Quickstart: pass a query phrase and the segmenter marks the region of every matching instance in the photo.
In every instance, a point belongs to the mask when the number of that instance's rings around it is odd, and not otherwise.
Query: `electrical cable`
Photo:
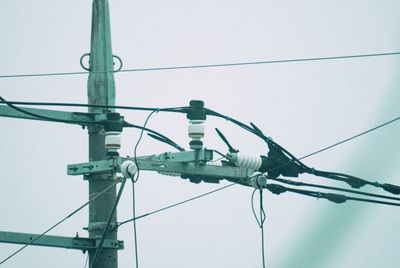
[[[140,143],[149,120],[153,114],[158,112],[158,110],[153,110],[155,111],[151,111],[147,117],[141,129],[141,132],[139,137],[134,148],[134,159],[137,170],[137,174],[136,179],[132,176],[131,178],[132,182],[132,200],[133,222],[134,241],[135,253],[135,260],[136,268],[139,268],[138,244],[137,239],[137,227],[135,218],[136,216],[135,185],[135,183],[139,180],[140,174],[140,169],[138,165],[137,158],[137,150]]]
[[[97,245],[95,253],[92,261],[90,265],[90,268],[92,268],[95,263],[99,253],[102,249],[105,239],[110,227],[110,225],[116,210],[120,199],[122,195],[123,190],[126,182],[126,178],[124,178],[118,191],[118,193],[116,199],[114,203],[107,222],[100,240],[98,244]]]
[[[332,145],[303,156],[298,159],[302,160],[319,153],[333,148],[339,145],[354,139],[360,137],[373,131],[398,121],[400,117],[396,118],[362,132],[349,138],[333,144]],[[253,133],[254,130],[245,124],[241,122],[229,117],[215,112],[211,110],[207,109],[209,115],[217,116],[232,122],[250,132]],[[168,209],[177,205],[183,204],[199,198],[215,191],[209,192],[196,197],[188,199],[173,205],[169,206],[138,216],[136,219],[139,219],[153,214]],[[118,227],[133,220],[134,219],[130,219],[123,222],[119,223]],[[217,191],[223,190],[228,187],[223,187],[216,190]],[[233,183],[227,186],[229,187],[234,185],[237,183]],[[354,190],[348,190],[350,192]],[[377,197],[379,196],[374,196]]]
[[[18,107],[14,105],[16,103],[21,104],[25,102],[10,102],[6,100],[0,96],[0,103],[4,103],[8,106],[20,112],[34,117],[40,119],[53,122],[66,123],[85,125],[91,125],[96,124],[95,122],[68,120],[62,120],[45,116],[40,115],[27,111],[22,108]],[[154,135],[149,136],[167,144],[174,147],[180,151],[184,151],[184,148],[180,146],[164,135],[156,131],[144,127],[144,130]],[[123,127],[129,127],[134,128],[143,129],[143,127],[123,121]],[[95,106],[106,107],[110,108],[117,107],[117,106],[92,105],[88,107]],[[152,110],[154,108],[148,108],[151,110],[154,112],[159,111],[156,109]],[[136,107],[132,107],[140,109],[142,108]],[[160,109],[160,110],[165,111],[165,109]],[[166,109],[170,109],[170,108],[166,108]],[[175,108],[171,108],[171,109],[175,109]],[[181,108],[176,108],[177,109]]]
[[[393,123],[399,120],[400,120],[400,116],[393,119],[383,123],[379,125],[362,132],[359,133],[348,138],[342,140],[331,145],[325,147],[321,149],[308,154],[301,157],[298,159],[301,160],[307,158],[320,153],[347,142],[362,136],[385,126]]]
[[[164,135],[158,132],[151,129],[133,124],[132,124],[125,121],[124,120],[123,127],[128,127],[140,129],[143,131],[146,131],[155,135],[150,135],[150,137],[151,137],[158,140],[163,142],[174,147],[178,150],[180,151],[184,151],[184,148],[180,146],[176,143]]]
[[[85,259],[85,263],[84,268],[86,268],[88,264],[89,257],[89,253],[88,252]]]
[[[343,203],[347,201],[356,201],[370,203],[381,204],[395,206],[400,206],[400,203],[389,202],[372,199],[369,199],[353,197],[340,194],[329,193],[313,191],[304,190],[291,188],[287,187],[277,184],[267,184],[265,188],[269,190],[271,193],[279,195],[280,194],[288,191],[289,192],[297,193],[298,194],[317,198],[318,199],[323,198],[321,199],[326,199],[332,202],[339,204]]]
[[[400,195],[400,186],[386,183],[373,182],[350,175],[341,173],[323,171],[308,167],[301,160],[349,141],[351,140],[398,121],[400,117],[397,117],[391,120],[344,140],[310,154],[306,155],[301,158],[297,158],[287,150],[277,143],[273,141],[270,137],[264,135],[262,131],[251,121],[250,126],[245,124],[237,120],[209,109],[206,109],[206,114],[219,117],[229,121],[233,123],[264,140],[267,144],[271,152],[275,152],[275,154],[281,158],[280,162],[282,163],[267,170],[267,173],[275,170],[279,170],[290,165],[293,170],[293,164],[297,164],[298,173],[307,173],[326,178],[345,182],[354,188],[359,188],[365,185],[371,185],[382,189],[393,194]]]
[[[17,101],[6,101],[1,100],[0,103],[6,103],[16,105],[40,106],[45,106],[68,107],[96,108],[113,109],[129,110],[144,111],[158,111],[167,112],[182,113],[186,113],[187,106],[182,107],[158,108],[148,107],[128,106],[114,105],[102,105],[94,104],[72,103],[50,102],[39,102]]]
[[[144,218],[158,213],[167,210],[184,204],[203,197],[207,196],[233,186],[237,184],[236,183],[232,183],[213,190],[184,200],[170,205],[164,207],[159,209],[154,210],[149,212],[130,219],[118,223],[118,228],[123,225],[133,221],[136,220]]]
[[[160,71],[175,70],[198,69],[212,68],[231,67],[247,66],[256,65],[275,64],[288,63],[320,61],[335,60],[350,59],[361,58],[378,57],[387,56],[395,56],[400,55],[400,52],[389,52],[385,53],[373,53],[365,54],[345,55],[333,56],[317,57],[301,58],[285,59],[271,60],[259,61],[237,62],[226,63],[206,64],[192,65],[176,66],[156,67],[123,69],[117,72],[113,70],[114,71],[100,71],[96,72],[92,71],[90,73],[119,73],[138,72]],[[4,75],[0,75],[0,79],[11,78],[43,77],[50,76],[64,76],[81,75],[88,74],[90,72],[82,71],[77,72],[59,72],[37,73],[13,74]]]
[[[94,122],[82,121],[76,120],[62,120],[45,116],[39,115],[35,113],[30,112],[18,107],[7,101],[2,97],[0,95],[0,99],[1,103],[4,103],[11,108],[20,112],[24,114],[29,115],[38,119],[44,120],[47,121],[72,124],[88,125],[95,124]]]
[[[132,179],[132,199],[133,223],[134,240],[135,256],[135,262],[136,268],[139,268],[139,261],[138,246],[137,235],[136,216],[136,205],[135,186],[135,182],[133,176]]]
[[[261,242],[261,249],[262,263],[262,267],[265,268],[265,247],[264,242],[265,244],[264,237],[264,223],[266,218],[266,214],[263,205],[263,189],[261,188],[259,189],[255,188],[252,193],[251,198],[251,206],[253,215],[257,222],[258,227],[260,228]],[[259,202],[260,200],[259,207],[259,213],[260,213],[259,217],[257,217],[254,206],[254,196],[257,190],[259,190]]]
[[[265,250],[264,231],[264,224],[266,217],[266,216],[263,205],[263,189],[259,189],[260,199],[260,211],[261,227],[260,225],[261,233],[261,248],[262,262],[263,268],[265,268]]]
[[[400,198],[395,197],[376,194],[365,192],[348,189],[341,188],[337,187],[327,186],[323,185],[306,183],[298,181],[294,181],[281,178],[274,178],[268,177],[269,180],[271,180],[290,185],[297,186],[311,187],[325,189],[337,191],[346,192],[356,194],[363,195],[371,197],[386,199],[398,201],[400,201]]]
[[[33,239],[28,243],[20,248],[4,259],[0,262],[0,265],[4,263],[16,255],[29,246],[32,245],[39,239],[58,226],[78,212],[94,201],[120,182],[120,180],[118,180],[112,184],[99,193],[88,201],[72,212],[42,233]]]
[[[140,174],[140,169],[138,165],[137,159],[137,149],[142,139],[144,131],[148,131],[149,132],[154,133],[159,136],[163,137],[165,139],[169,139],[157,132],[147,129],[146,127],[149,120],[154,113],[159,112],[157,111],[152,111],[147,117],[142,127],[140,127],[141,130],[140,135],[135,145],[134,150],[134,158],[135,164],[137,168],[137,174],[136,179],[133,180],[133,183],[137,182],[139,178]],[[127,123],[124,125],[133,126],[133,124]]]

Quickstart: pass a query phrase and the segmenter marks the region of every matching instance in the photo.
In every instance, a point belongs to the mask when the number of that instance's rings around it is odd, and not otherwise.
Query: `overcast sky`
[[[177,1],[134,1],[110,0],[113,54],[122,58],[125,68],[138,68],[349,55],[400,51],[400,1],[394,1]],[[161,107],[186,106],[191,99],[203,99],[207,107],[246,122],[254,122],[269,136],[299,157],[319,149],[398,116],[400,93],[399,86],[400,56],[260,65],[223,68],[124,73],[115,74],[118,105]],[[265,193],[267,267],[289,268],[294,267],[398,267],[400,213],[397,207],[350,202],[340,205],[288,193],[278,196]],[[41,233],[88,200],[88,185],[81,177],[66,176],[66,165],[87,161],[87,132],[78,127],[61,124],[0,118],[1,129],[0,172],[0,231]],[[203,267],[261,267],[260,232],[251,211],[250,200],[252,189],[241,186],[235,186],[215,194],[137,221],[140,267],[198,268]],[[0,2],[0,75],[15,74],[80,71],[79,58],[90,49],[91,1],[16,0]],[[399,122],[304,160],[306,164],[321,169],[347,173],[367,179],[400,184]],[[0,95],[9,100],[70,102],[85,103],[87,75],[0,79]],[[142,214],[227,184],[192,184],[188,181],[147,172],[143,172],[137,186],[137,214]],[[86,255],[78,251],[47,248],[29,247],[1,267],[84,267]],[[268,149],[262,142],[226,121],[208,118],[205,147],[228,151],[213,129],[218,126],[238,149],[245,153],[266,154]],[[160,113],[151,118],[148,126],[163,133],[188,149],[187,122],[185,116]],[[68,236],[86,236],[87,210],[83,210],[49,234]],[[125,250],[119,252],[119,267],[134,267],[132,224],[127,224],[120,229],[118,238],[125,241]],[[145,136],[139,148],[138,155],[155,154],[173,149]],[[131,189],[127,186],[118,210],[118,220],[123,221],[132,217]],[[132,155],[139,131],[124,130],[121,155]],[[147,113],[123,111],[125,118],[132,123],[142,124]],[[21,246],[0,244],[0,261]],[[332,184],[324,179],[302,176],[306,180],[324,184]]]

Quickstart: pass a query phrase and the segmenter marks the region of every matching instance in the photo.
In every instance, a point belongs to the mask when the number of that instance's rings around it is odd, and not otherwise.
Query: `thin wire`
[[[138,165],[137,158],[137,150],[140,143],[149,120],[154,113],[158,112],[158,110],[154,110],[148,115],[141,129],[141,132],[139,137],[134,148],[134,159],[137,170],[137,173],[136,180],[133,175],[131,178],[132,182],[132,201],[133,223],[134,240],[135,256],[135,260],[136,268],[139,268],[139,263],[137,233],[137,227],[135,218],[136,216],[135,185],[135,184],[139,179],[140,173],[140,169]]]
[[[389,52],[387,53],[374,53],[368,54],[346,55],[337,56],[315,57],[305,58],[283,59],[276,60],[256,61],[243,62],[229,63],[223,63],[209,64],[197,65],[175,66],[160,67],[140,68],[124,69],[119,71],[120,73],[135,72],[162,71],[173,70],[196,69],[212,68],[231,67],[259,65],[272,64],[287,63],[304,62],[315,61],[338,60],[344,59],[365,58],[371,57],[392,56],[400,55],[400,52]],[[0,75],[0,79],[11,78],[41,77],[52,76],[61,76],[82,75],[90,73],[82,70],[78,72],[60,72],[38,73],[14,74]],[[109,71],[95,72],[91,71],[91,73],[117,73],[114,71]]]
[[[204,197],[223,190],[227,188],[231,187],[237,183],[232,183],[213,190],[181,201],[164,207],[159,209],[155,210],[149,212],[125,221],[119,223],[118,226],[119,227],[127,223],[156,214],[163,211],[179,206],[197,199]]]
[[[260,199],[260,217],[261,223],[260,227],[261,231],[261,251],[263,268],[265,268],[265,257],[264,232],[264,223],[266,218],[264,209],[263,204],[263,189],[259,189]]]
[[[254,205],[254,197],[257,190],[257,188],[255,188],[252,193],[251,198],[251,206],[253,215],[257,222],[257,224],[261,229],[261,218],[259,219],[256,213]]]
[[[139,178],[140,174],[140,169],[138,165],[137,159],[137,149],[142,139],[144,131],[148,131],[148,129],[146,127],[149,120],[154,113],[158,112],[157,109],[156,111],[152,111],[147,117],[141,129],[140,135],[135,145],[134,150],[134,158],[135,164],[137,168],[137,175],[136,179],[133,180],[133,183],[137,182]],[[157,133],[158,135],[160,134],[158,133]],[[133,124],[128,124],[131,125]]]
[[[89,204],[94,201],[114,186],[121,181],[118,180],[117,181],[108,187],[106,188],[101,192],[78,208],[52,226],[35,238],[33,239],[28,243],[17,250],[6,258],[1,261],[0,265],[4,263],[10,259],[29,246],[32,245],[39,239],[55,228],[81,210]]]
[[[86,256],[84,268],[86,268],[88,264],[89,257],[89,253],[87,253],[87,256]]]
[[[264,190],[255,188],[252,193],[251,198],[251,206],[253,215],[257,222],[258,227],[260,228],[261,242],[261,252],[263,268],[265,268],[265,247],[264,242],[265,244],[264,237],[264,224],[266,217],[265,211],[263,205],[263,191]],[[257,190],[259,190],[259,213],[260,213],[259,217],[257,217],[254,206],[254,197]]]
[[[133,210],[132,208],[133,214],[133,224],[134,240],[135,258],[135,262],[136,268],[139,268],[139,261],[138,250],[137,231],[137,227],[135,217],[136,219],[136,204],[135,197],[136,199],[135,192],[135,184],[133,176],[132,179],[132,202]]]
[[[378,129],[393,123],[399,120],[400,120],[400,116],[393,119],[379,125],[357,134],[345,139],[333,144],[321,149],[308,154],[301,157],[298,159],[301,160],[307,158],[320,153],[347,142],[362,136],[371,132]]]

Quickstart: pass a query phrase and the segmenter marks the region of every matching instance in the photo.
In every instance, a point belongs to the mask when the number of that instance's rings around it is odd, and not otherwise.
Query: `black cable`
[[[345,195],[330,193],[321,192],[305,190],[296,189],[287,187],[277,184],[267,184],[266,187],[271,193],[278,195],[287,191],[303,195],[312,197],[326,199],[332,202],[339,204],[343,203],[347,201],[358,201],[362,202],[371,203],[381,204],[395,206],[400,206],[400,203],[389,202],[372,199],[367,199],[347,196]]]
[[[132,106],[110,105],[87,104],[77,103],[71,103],[49,102],[38,102],[16,101],[6,101],[1,100],[0,103],[12,104],[17,105],[40,106],[47,106],[70,107],[97,108],[112,109],[130,110],[143,111],[158,111],[167,112],[182,113],[186,113],[186,109],[189,109],[186,106],[182,107],[161,108],[145,107]]]
[[[30,242],[23,246],[7,257],[0,262],[0,265],[4,263],[10,259],[29,246],[32,245],[39,239],[55,228],[81,210],[92,202],[94,201],[105,193],[118,183],[120,182],[119,180],[114,183],[108,187],[106,188],[91,199],[75,210],[61,220],[33,239]]]
[[[294,181],[281,178],[274,178],[268,177],[269,180],[271,180],[290,185],[297,186],[313,187],[318,188],[331,190],[344,192],[351,193],[368,196],[378,198],[400,201],[400,198],[395,197],[376,194],[365,192],[348,189],[341,188],[337,187],[327,186],[323,185],[306,183],[298,181]]]
[[[271,152],[274,151],[282,158],[281,162],[284,162],[265,171],[268,172],[274,171],[290,165],[293,167],[294,163],[298,165],[298,173],[307,173],[331,179],[345,182],[354,188],[359,188],[365,185],[371,185],[382,189],[393,194],[400,195],[400,186],[386,183],[373,182],[350,175],[341,173],[323,171],[308,167],[301,160],[349,141],[395,122],[399,120],[400,116],[391,120],[346,139],[300,158],[297,158],[287,150],[277,143],[273,141],[270,137],[265,136],[263,132],[254,124],[250,123],[251,126],[245,124],[237,120],[209,109],[206,109],[206,113],[209,115],[220,117],[233,123],[264,140],[267,144]]]
[[[128,220],[123,221],[118,224],[118,228],[119,227],[125,224],[133,221],[136,220],[150,216],[177,206],[179,206],[194,200],[204,197],[217,192],[221,191],[234,185],[236,185],[236,183],[233,183],[229,184],[211,191],[198,195],[182,201],[164,207],[159,209],[155,210],[149,212],[133,218]]]
[[[138,165],[137,159],[137,149],[142,139],[144,131],[147,131],[153,133],[166,139],[168,139],[168,138],[159,133],[146,128],[146,126],[149,120],[153,114],[157,112],[158,111],[152,111],[147,117],[142,127],[138,127],[141,129],[140,135],[135,145],[134,150],[134,158],[135,164],[137,168],[137,175],[136,179],[133,180],[133,183],[137,182],[139,178],[140,174],[140,169]],[[133,124],[125,123],[125,125],[132,126],[133,126]]]
[[[39,115],[35,113],[30,112],[18,107],[7,101],[2,97],[0,95],[0,99],[1,103],[4,103],[11,108],[20,112],[24,114],[29,115],[36,118],[47,121],[63,123],[72,124],[89,125],[94,124],[96,123],[91,122],[75,120],[62,120],[45,116]]]
[[[112,220],[115,213],[120,199],[122,195],[123,190],[126,182],[126,178],[123,179],[117,195],[116,199],[114,203],[107,222],[100,240],[96,248],[96,250],[92,261],[90,265],[90,268],[92,268],[96,261],[96,259],[99,253],[102,249],[105,238],[109,230],[111,223]]]
[[[53,122],[66,123],[85,125],[92,125],[97,123],[84,121],[65,120],[61,120],[54,118],[49,117],[36,114],[25,110],[14,105],[16,103],[21,104],[21,105],[25,102],[10,102],[6,100],[0,96],[0,103],[4,103],[8,106],[20,112],[34,117],[40,119]],[[156,131],[133,124],[124,121],[123,124],[124,127],[128,127],[141,129],[153,134],[155,135],[150,135],[151,137],[167,144],[174,147],[180,151],[184,151],[184,148],[180,146],[176,143],[164,135]],[[113,108],[118,106],[95,105],[84,105],[90,107],[104,107]],[[160,110],[158,109],[148,108],[151,111],[156,112]],[[167,108],[165,109],[159,109],[164,112],[166,109],[181,109],[179,108]],[[131,107],[133,108],[141,109],[143,108],[137,107]]]
[[[156,139],[174,147],[180,151],[184,151],[184,148],[180,146],[176,143],[164,135],[158,132],[148,128],[137,125],[124,121],[123,126],[124,127],[128,127],[140,129],[143,131],[146,131],[155,135],[150,137],[155,138],[157,135],[157,138]],[[157,111],[152,111],[155,112]],[[143,133],[142,131],[141,133]]]
[[[255,188],[252,193],[251,198],[251,207],[253,215],[256,221],[258,226],[261,227],[261,221],[258,217],[255,210],[254,203],[254,197],[257,190],[257,188]]]
[[[265,211],[263,205],[263,191],[264,190],[255,188],[252,193],[251,198],[251,206],[253,215],[257,222],[258,227],[260,228],[261,240],[261,250],[262,262],[263,268],[265,268],[265,259],[264,230],[264,224],[266,217]],[[254,206],[254,197],[257,190],[259,190],[259,202],[260,200],[259,207],[259,213],[260,213],[259,217],[257,217]]]
[[[346,55],[337,56],[315,57],[306,58],[284,59],[274,60],[245,62],[227,63],[208,64],[198,65],[174,66],[160,67],[140,68],[124,69],[117,72],[139,72],[158,71],[175,70],[196,69],[213,68],[246,66],[257,65],[272,64],[287,63],[304,62],[315,61],[338,60],[344,59],[365,58],[371,57],[392,56],[400,55],[400,52],[388,52],[386,53],[372,53],[368,54]],[[62,72],[40,73],[14,74],[4,75],[0,75],[0,79],[9,78],[19,78],[34,77],[57,76],[63,76],[80,75],[87,74],[90,72],[81,71],[79,72]],[[103,71],[95,72],[91,71],[91,73],[116,73],[116,71]]]
[[[260,227],[261,231],[261,248],[262,262],[263,268],[265,268],[265,250],[264,231],[264,224],[266,217],[263,204],[263,189],[259,189],[260,199],[260,215],[261,223]]]
[[[135,260],[136,268],[139,268],[138,247],[137,236],[137,232],[136,219],[135,221],[136,214],[135,187],[135,183],[139,180],[140,174],[140,169],[138,165],[137,158],[137,149],[141,141],[148,122],[152,115],[159,111],[152,111],[147,117],[141,129],[141,132],[139,137],[134,148],[134,159],[137,170],[137,174],[136,179],[132,176],[131,181],[132,179],[132,200],[133,222],[134,241],[135,251]]]

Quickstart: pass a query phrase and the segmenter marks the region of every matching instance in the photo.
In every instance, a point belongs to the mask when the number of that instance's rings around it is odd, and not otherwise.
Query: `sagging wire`
[[[265,244],[264,227],[264,223],[266,219],[266,215],[263,204],[263,190],[264,189],[260,188],[259,189],[255,188],[252,193],[251,198],[251,204],[252,212],[256,220],[261,232],[260,234],[261,236],[261,249],[262,263],[262,267],[265,268]],[[257,216],[254,206],[254,197],[257,190],[259,191],[259,216]]]
[[[58,119],[40,115],[27,111],[22,108],[15,106],[15,103],[24,104],[24,102],[10,102],[6,100],[0,96],[0,103],[4,103],[8,106],[20,112],[42,120],[54,122],[72,124],[88,125],[92,125],[99,124],[95,122],[68,120],[62,120]],[[146,128],[124,121],[123,123],[123,127],[126,127],[142,129],[149,133],[147,134],[152,138],[165,143],[175,148],[180,151],[184,151],[184,148],[180,146],[169,138],[162,134],[154,130]],[[118,106],[94,105],[85,105],[91,107],[105,107],[109,108],[118,107]],[[169,109],[175,109],[175,108],[156,109],[150,108],[148,110],[155,111],[165,111]],[[143,108],[135,107],[141,109]],[[181,108],[176,108],[177,110]]]
[[[138,250],[137,231],[137,227],[135,217],[136,219],[136,210],[135,183],[139,180],[140,174],[140,169],[138,165],[137,158],[137,150],[139,145],[141,141],[148,122],[153,114],[158,112],[158,110],[154,110],[148,115],[141,129],[140,135],[138,139],[134,148],[134,160],[137,170],[136,180],[133,175],[131,178],[132,182],[132,201],[133,223],[134,241],[135,253],[135,260],[136,268],[139,268],[139,257]]]
[[[41,115],[27,111],[22,108],[16,106],[10,102],[6,101],[3,97],[0,96],[0,99],[1,103],[4,103],[11,108],[24,114],[29,115],[35,118],[42,120],[54,122],[72,124],[79,124],[83,126],[84,125],[91,125],[95,124],[94,122],[74,120],[62,120],[55,118],[50,117]]]
[[[120,182],[122,182],[120,180],[116,180],[115,182],[106,188],[88,201],[72,212],[42,233],[33,239],[28,243],[20,248],[4,259],[0,262],[0,265],[3,264],[10,259],[16,255],[29,246],[32,245],[39,239],[55,228],[78,212],[84,208],[92,202],[93,202],[109,190],[113,188],[114,186]]]

